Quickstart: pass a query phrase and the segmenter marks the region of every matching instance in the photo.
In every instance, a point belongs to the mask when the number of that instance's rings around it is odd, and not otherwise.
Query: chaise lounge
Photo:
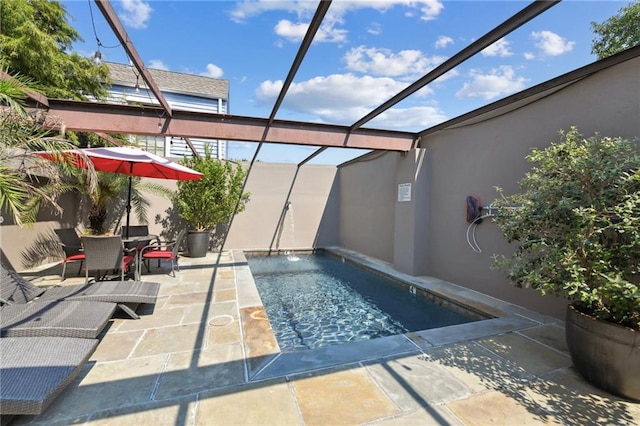
[[[113,303],[86,301],[34,301],[29,303],[7,304],[0,305],[0,338],[11,337],[69,337],[93,339],[97,338],[108,323],[112,317],[117,305]]]
[[[5,337],[0,339],[0,352],[2,356],[0,371],[0,415],[39,415],[67,387],[76,376],[94,351],[98,343],[97,339],[85,339],[65,337]]]
[[[20,275],[1,264],[0,271],[0,302],[6,305],[27,303],[33,300],[41,301],[87,301],[116,303],[118,307],[134,319],[139,319],[138,314],[134,311],[139,304],[155,304],[160,287],[159,283],[138,281],[108,281],[77,285],[53,287],[45,289],[37,286],[24,279]]]

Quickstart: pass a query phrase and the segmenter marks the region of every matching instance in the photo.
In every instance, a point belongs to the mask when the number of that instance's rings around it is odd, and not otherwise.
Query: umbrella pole
[[[131,203],[132,181],[132,175],[129,175],[129,179],[128,194],[126,210],[127,214],[126,221],[125,235],[125,239],[129,239],[129,227],[130,219]],[[132,163],[131,168],[133,168],[133,164]]]

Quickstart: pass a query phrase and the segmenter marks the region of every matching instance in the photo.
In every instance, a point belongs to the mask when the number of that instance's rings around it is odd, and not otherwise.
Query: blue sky
[[[276,117],[281,119],[350,125],[517,12],[530,2],[512,1],[365,0],[347,1],[333,0],[316,39],[308,52]],[[268,117],[318,4],[314,1],[159,1],[126,0],[111,2],[147,67],[227,79],[230,85],[229,112],[234,115]],[[591,1],[565,0],[365,125],[369,127],[415,131],[424,129],[595,61],[590,49],[593,37],[590,22],[601,22],[614,15],[630,1]],[[82,35],[84,42],[74,45],[74,51],[91,57],[100,39],[103,60],[124,63],[130,61],[92,0],[62,1],[69,15],[70,22]],[[264,144],[257,159],[269,162],[300,162],[318,148]],[[311,163],[338,164],[368,151],[332,148],[317,157]],[[251,159],[258,143],[229,142],[229,158]]]

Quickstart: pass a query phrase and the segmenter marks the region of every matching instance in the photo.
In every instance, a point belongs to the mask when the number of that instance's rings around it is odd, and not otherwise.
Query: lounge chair
[[[2,359],[0,366],[0,415],[37,415],[42,413],[51,403],[73,380],[94,351],[99,341],[95,339],[85,339],[65,337],[8,337],[0,339],[0,352]]]
[[[112,317],[117,305],[113,303],[86,301],[37,301],[28,303],[12,304],[3,304],[0,308],[0,338],[11,337],[69,337],[95,339],[99,336]]]
[[[32,300],[44,301],[67,300],[103,302],[114,303],[131,317],[136,319],[140,318],[135,312],[135,307],[140,304],[155,304],[160,287],[159,283],[136,281],[109,281],[87,284],[41,288],[27,281],[14,271],[7,268],[1,263],[0,274],[0,302],[7,304],[13,304],[26,303]]]

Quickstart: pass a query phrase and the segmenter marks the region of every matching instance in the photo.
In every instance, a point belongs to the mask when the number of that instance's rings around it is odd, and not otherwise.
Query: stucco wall
[[[338,192],[335,166],[303,165],[296,174],[296,164],[279,164],[256,162],[250,175],[246,188],[252,195],[245,211],[237,215],[233,222],[225,248],[258,249],[307,249],[319,246],[337,245],[338,236]],[[61,218],[45,210],[41,212],[38,222],[31,228],[21,228],[12,223],[9,215],[5,214],[5,222],[0,227],[0,248],[3,260],[19,271],[61,260],[61,255],[53,229],[61,227],[75,227],[81,231],[86,213],[78,202],[78,197],[69,195],[60,201],[65,211]],[[150,205],[147,218],[150,232],[168,238],[174,237],[182,224],[170,200],[146,193]],[[146,180],[176,190],[176,181],[155,179]],[[278,228],[285,201],[290,192],[291,205],[282,220],[282,226]],[[132,211],[131,225],[140,224]],[[113,204],[109,209],[114,212]]]
[[[340,214],[339,219],[340,238],[339,242],[340,246],[389,262],[393,262],[394,256],[394,213],[396,205],[396,185],[397,153],[382,153],[378,156],[373,156],[364,161],[359,162],[340,168],[339,179]]]
[[[426,214],[429,218],[425,236],[430,241],[424,257],[428,274],[547,313],[559,316],[564,315],[564,302],[540,297],[536,293],[511,287],[501,273],[490,269],[494,252],[508,254],[511,250],[491,220],[486,220],[478,226],[476,234],[481,253],[474,252],[466,242],[465,199],[467,195],[478,195],[485,206],[497,197],[495,186],[502,187],[507,194],[517,191],[517,183],[531,166],[524,159],[532,147],[543,147],[559,139],[558,131],[574,125],[587,137],[597,132],[603,135],[620,136],[631,139],[640,135],[640,60],[636,59],[589,77],[550,96],[506,115],[454,130],[441,132],[426,138],[426,158],[422,171],[428,176],[430,196]]]
[[[524,158],[533,147],[543,147],[559,139],[559,131],[575,125],[586,137],[598,132],[603,135],[620,136],[631,139],[640,136],[640,59],[635,59],[593,75],[533,103],[492,118],[483,117],[476,123],[433,134],[422,140],[422,149],[406,154],[388,153],[374,159],[348,164],[340,168],[340,242],[342,246],[392,263],[396,269],[415,275],[430,275],[560,318],[564,317],[565,301],[548,297],[544,298],[534,291],[514,288],[502,272],[491,269],[493,254],[509,254],[512,250],[489,218],[477,227],[476,234],[480,252],[474,251],[467,242],[466,197],[472,195],[479,196],[483,205],[489,205],[497,196],[496,185],[509,193],[518,190],[517,183],[531,166]],[[397,202],[397,184],[412,182],[412,199],[408,202]]]
[[[306,249],[321,246],[333,245],[337,243],[337,203],[336,166],[302,165],[298,171],[296,164],[282,164],[255,162],[245,189],[252,194],[245,210],[234,218],[225,247],[225,249],[271,249],[275,250]],[[289,195],[290,207],[284,211],[284,207]]]

